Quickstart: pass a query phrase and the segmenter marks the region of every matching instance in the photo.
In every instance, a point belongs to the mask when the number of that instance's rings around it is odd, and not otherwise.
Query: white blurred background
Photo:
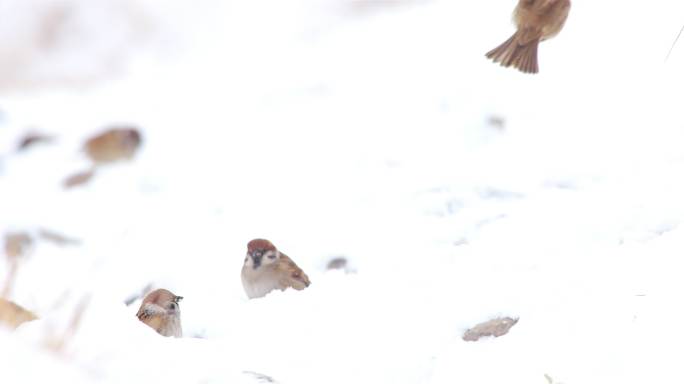
[[[635,383],[682,380],[674,349],[684,341],[676,323],[683,284],[679,274],[684,247],[684,135],[683,131],[684,39],[665,58],[684,21],[682,2],[574,1],[565,30],[539,47],[540,74],[526,75],[492,64],[483,55],[515,32],[509,18],[516,1],[353,0],[165,0],[5,0],[0,9],[0,234],[25,234],[32,240],[16,264],[0,263],[5,296],[36,313],[40,319],[0,334],[0,382],[160,382],[189,383],[260,382],[246,371],[260,372],[282,383]],[[260,300],[247,301],[238,276],[248,240],[267,237],[306,271],[313,283],[306,291],[276,292]],[[66,189],[63,180],[92,166],[82,146],[92,136],[119,124],[139,129],[143,145],[132,159],[101,166],[87,183]],[[182,294],[183,339],[164,339],[139,323],[134,315],[140,302],[123,304],[150,285]],[[460,339],[466,328],[498,316],[521,318],[508,335],[472,343]],[[350,271],[327,271],[325,265],[334,257],[347,258]],[[27,135],[43,136],[43,142],[19,149]],[[60,243],[45,237],[45,230],[71,240]],[[44,346],[52,339],[66,340],[58,350]]]

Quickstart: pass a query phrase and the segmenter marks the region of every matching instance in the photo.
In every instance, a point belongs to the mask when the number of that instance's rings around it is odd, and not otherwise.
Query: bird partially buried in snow
[[[137,317],[160,334],[164,336],[182,337],[182,332],[179,303],[184,297],[178,296],[165,289],[158,289],[149,293],[144,299],[137,313]]]
[[[546,40],[556,35],[561,31],[568,16],[571,5],[569,0],[519,0],[512,16],[518,30],[504,43],[487,53],[486,57],[506,67],[512,66],[525,73],[538,73],[537,47],[540,41]]]
[[[247,252],[241,274],[243,286],[247,295],[250,299],[262,297],[272,291],[277,289],[282,290],[289,288],[293,288],[297,290],[302,290],[310,285],[310,280],[303,270],[296,265],[288,256],[278,250],[270,241],[263,239],[254,239],[247,244]]]

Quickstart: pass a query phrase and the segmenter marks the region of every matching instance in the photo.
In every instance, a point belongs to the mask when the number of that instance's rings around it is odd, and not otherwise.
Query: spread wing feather
[[[302,290],[310,285],[310,281],[308,277],[301,268],[298,267],[295,262],[286,255],[281,252],[280,256],[280,260],[277,266],[278,269],[283,272],[281,281],[280,282],[282,286],[291,287],[297,290]]]

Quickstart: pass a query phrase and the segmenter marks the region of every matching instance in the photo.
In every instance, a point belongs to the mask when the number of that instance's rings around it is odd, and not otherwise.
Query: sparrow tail
[[[486,54],[486,57],[489,58],[505,67],[513,66],[524,73],[538,73],[537,48],[539,43],[539,39],[534,39],[524,44],[520,44],[518,40],[518,31],[507,40],[499,46]]]

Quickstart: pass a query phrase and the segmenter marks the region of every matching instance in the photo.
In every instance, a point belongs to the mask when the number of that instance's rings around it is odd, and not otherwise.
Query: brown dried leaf
[[[95,173],[93,169],[89,170],[83,171],[73,174],[67,177],[63,182],[63,188],[67,189],[86,184],[91,180]]]
[[[31,321],[37,319],[36,315],[13,302],[0,297],[0,322],[11,329],[15,329],[24,322]]]
[[[511,327],[517,323],[519,319],[515,319],[508,317],[497,318],[478,324],[472,328],[468,329],[463,336],[463,340],[468,341],[476,341],[483,337],[493,336],[498,337],[507,334]]]

